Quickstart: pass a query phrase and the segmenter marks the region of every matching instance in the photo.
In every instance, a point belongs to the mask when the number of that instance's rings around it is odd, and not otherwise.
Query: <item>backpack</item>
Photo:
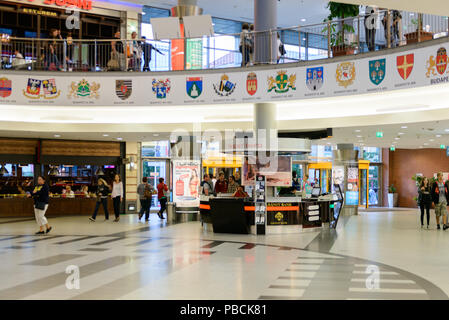
[[[144,193],[144,197],[147,199],[151,199],[153,194],[153,192],[152,192],[150,187],[149,186],[145,186]]]

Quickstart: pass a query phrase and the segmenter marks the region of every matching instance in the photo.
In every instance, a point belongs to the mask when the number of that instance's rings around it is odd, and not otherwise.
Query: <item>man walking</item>
[[[449,197],[448,188],[447,184],[444,183],[442,171],[437,174],[437,181],[434,182],[431,192],[432,196],[432,200],[435,205],[435,212],[437,225],[437,229],[440,229],[440,217],[442,217],[443,223],[443,230],[446,230],[448,228],[447,223],[447,211],[446,207],[448,202]]]
[[[152,196],[154,192],[154,189],[152,185],[148,184],[148,180],[146,176],[142,178],[142,183],[138,185],[137,192],[139,196],[141,207],[139,214],[139,222],[144,214],[145,214],[145,221],[149,221],[149,219],[151,204]]]
[[[147,41],[145,36],[142,36],[142,43],[141,43],[143,51],[144,57],[144,64],[143,71],[151,71],[149,65],[150,65],[152,50],[154,50],[159,53],[163,55],[165,55],[164,54],[151,44],[147,42]]]
[[[168,201],[167,197],[168,187],[164,182],[164,178],[160,178],[159,180],[159,184],[157,185],[158,195],[158,199],[161,207],[159,212],[158,213],[159,218],[162,219],[166,219],[163,217],[163,213],[166,209],[167,201]]]

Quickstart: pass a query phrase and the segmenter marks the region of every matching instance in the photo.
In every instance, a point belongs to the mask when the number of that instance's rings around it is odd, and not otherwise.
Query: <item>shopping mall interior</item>
[[[0,261],[0,300],[449,300],[448,210],[449,196],[449,6],[447,0],[408,1],[366,0],[247,0],[163,0],[0,1]]]

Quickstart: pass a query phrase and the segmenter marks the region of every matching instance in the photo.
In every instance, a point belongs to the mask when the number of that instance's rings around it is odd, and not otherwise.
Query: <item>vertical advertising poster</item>
[[[346,198],[346,205],[358,205],[359,192],[358,181],[358,167],[348,167],[347,179]]]
[[[173,163],[173,168],[174,190],[173,194],[174,198],[174,201],[178,207],[194,207],[199,206],[200,196],[199,197],[200,182],[200,161],[196,160],[174,160]]]

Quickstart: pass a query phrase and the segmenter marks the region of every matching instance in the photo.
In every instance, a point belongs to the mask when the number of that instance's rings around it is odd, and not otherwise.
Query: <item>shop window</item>
[[[363,149],[363,153],[361,156],[359,153],[359,157],[363,158],[364,160],[368,160],[371,162],[378,163],[382,162],[381,150],[380,148],[372,147],[364,147]]]
[[[170,146],[168,141],[155,141],[151,142],[143,142],[142,145],[142,157],[148,157],[165,158],[169,158],[170,156]]]

